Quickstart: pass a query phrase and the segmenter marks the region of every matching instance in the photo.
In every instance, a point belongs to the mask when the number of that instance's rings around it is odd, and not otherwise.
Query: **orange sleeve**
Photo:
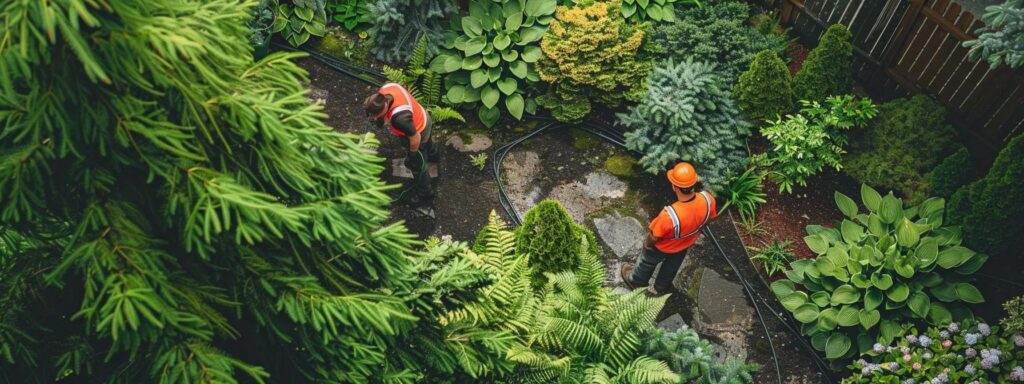
[[[650,223],[649,228],[653,236],[657,238],[662,238],[669,237],[674,234],[670,223],[667,230],[665,224],[666,220],[670,220],[667,216],[667,214],[663,209],[656,218]]]
[[[708,196],[710,197],[711,214],[709,219],[713,219],[717,217],[718,214],[717,209],[717,203],[715,198],[709,192]]]

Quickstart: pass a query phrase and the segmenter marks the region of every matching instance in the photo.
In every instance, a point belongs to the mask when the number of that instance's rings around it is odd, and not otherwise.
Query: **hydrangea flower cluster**
[[[842,382],[849,384],[883,382],[906,384],[936,384],[1002,382],[1013,383],[1024,383],[1024,337],[999,335],[999,327],[984,324],[954,323],[940,329],[932,327],[923,332],[913,328],[906,329],[903,335],[895,340],[894,344],[875,343],[868,354],[870,358],[857,360],[851,367],[855,374]]]

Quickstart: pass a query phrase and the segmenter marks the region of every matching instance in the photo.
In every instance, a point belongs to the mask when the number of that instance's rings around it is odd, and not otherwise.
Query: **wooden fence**
[[[829,24],[842,23],[851,29],[856,54],[854,68],[857,80],[874,95],[887,99],[915,93],[928,93],[950,110],[950,117],[968,148],[982,159],[991,160],[1009,137],[1024,131],[1024,71],[1007,69],[1004,65],[992,70],[984,61],[969,61],[961,42],[976,38],[972,33],[984,23],[952,0],[782,0],[782,20],[804,38],[815,42]]]

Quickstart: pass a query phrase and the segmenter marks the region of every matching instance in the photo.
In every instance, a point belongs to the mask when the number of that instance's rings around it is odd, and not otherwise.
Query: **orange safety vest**
[[[426,111],[411,95],[403,86],[395,83],[387,83],[380,88],[378,92],[383,95],[390,95],[393,100],[388,111],[385,112],[384,118],[395,135],[402,136],[406,134],[391,124],[391,119],[394,114],[404,111],[411,111],[413,124],[417,133],[422,132],[426,126]]]

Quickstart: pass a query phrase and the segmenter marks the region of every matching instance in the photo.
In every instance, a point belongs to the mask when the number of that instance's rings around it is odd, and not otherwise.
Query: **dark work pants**
[[[687,253],[686,249],[680,252],[672,254],[667,254],[655,249],[645,249],[639,257],[630,277],[631,282],[636,287],[647,286],[651,276],[659,263],[662,263],[661,268],[655,280],[654,288],[660,290],[666,290],[672,287],[672,283]]]
[[[429,174],[428,161],[435,161],[438,157],[438,149],[435,147],[431,137],[432,125],[432,120],[428,115],[425,129],[421,133],[421,140],[419,150],[415,153],[410,153],[409,152],[403,164],[410,170],[413,175],[413,180],[409,188],[413,189],[409,192],[415,192],[419,197],[421,205],[432,205],[435,195],[433,190],[432,181]],[[409,139],[406,137],[401,137],[405,150],[409,149]]]

